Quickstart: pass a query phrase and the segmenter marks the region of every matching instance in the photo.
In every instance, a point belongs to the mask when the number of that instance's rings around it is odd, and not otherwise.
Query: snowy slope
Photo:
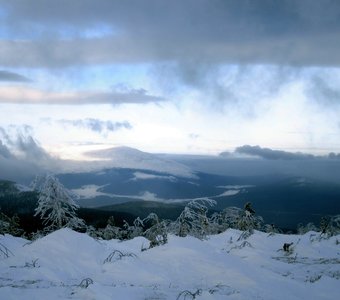
[[[110,149],[93,151],[87,153],[87,155],[93,157],[106,160],[106,167],[115,168],[129,168],[134,169],[149,170],[163,173],[167,173],[173,175],[181,177],[195,178],[193,171],[188,167],[180,163],[160,157],[155,154],[146,153],[136,149],[128,147],[115,147]]]
[[[0,244],[9,248],[12,252],[7,259],[2,255],[0,259],[0,299],[159,299],[175,299],[181,294],[178,299],[194,299],[190,297],[184,298],[185,291],[198,294],[196,299],[337,299],[340,291],[340,248],[339,244],[340,236],[320,241],[315,240],[316,233],[311,232],[302,236],[294,235],[279,235],[269,236],[265,233],[257,232],[246,241],[236,241],[240,234],[238,230],[231,230],[203,241],[190,237],[182,238],[171,235],[168,244],[141,252],[141,247],[149,244],[146,239],[139,237],[129,241],[121,242],[116,240],[106,241],[97,241],[84,234],[74,232],[68,229],[62,229],[28,245],[26,240],[5,235],[0,237]],[[295,249],[292,254],[286,255],[280,250],[285,242],[294,242]],[[135,255],[120,258],[115,254],[110,262],[104,263],[105,259],[115,250]],[[88,286],[83,282],[83,287],[78,285],[88,277]]]

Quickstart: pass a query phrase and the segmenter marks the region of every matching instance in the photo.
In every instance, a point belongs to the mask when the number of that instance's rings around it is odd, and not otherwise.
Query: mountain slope
[[[106,160],[107,166],[111,168],[123,168],[138,169],[147,170],[165,173],[170,174],[181,177],[196,178],[194,172],[187,166],[172,160],[166,159],[154,154],[143,152],[139,150],[133,148],[127,147],[116,147],[108,149],[93,151],[87,153],[88,156],[93,157],[97,159],[102,159]]]

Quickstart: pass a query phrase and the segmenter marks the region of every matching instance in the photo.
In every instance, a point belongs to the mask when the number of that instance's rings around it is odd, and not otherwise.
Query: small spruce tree
[[[208,207],[216,204],[216,201],[211,199],[205,198],[207,199],[196,199],[189,202],[184,209],[178,218],[175,222],[172,230],[179,236],[184,237],[187,235],[190,235],[200,239],[204,239],[210,233],[210,225],[209,220],[207,215]]]
[[[167,225],[165,221],[160,221],[158,217],[155,213],[150,213],[146,218],[142,220],[142,224],[148,226],[146,227],[150,227],[146,230],[145,229],[144,235],[150,242],[150,248],[152,248],[156,246],[163,245],[167,243],[168,239]]]
[[[76,212],[79,206],[75,203],[67,189],[63,186],[55,176],[51,175],[47,175],[44,179],[40,181],[40,185],[35,187],[39,194],[38,205],[35,210],[35,216],[40,216],[43,222],[43,225],[46,225],[48,231],[56,230],[64,227],[75,228],[81,228],[85,226],[85,224],[83,220],[77,217]]]
[[[260,230],[262,227],[263,222],[263,218],[255,215],[255,211],[253,210],[250,202],[247,202],[244,207],[244,209],[240,216],[238,220],[237,229],[242,230],[243,232],[239,238],[240,239],[245,239],[248,237],[252,234],[254,230]]]
[[[24,230],[21,229],[19,225],[20,220],[18,216],[16,215],[9,217],[3,213],[1,211],[0,214],[0,234],[10,234],[14,236],[21,236],[24,234]]]

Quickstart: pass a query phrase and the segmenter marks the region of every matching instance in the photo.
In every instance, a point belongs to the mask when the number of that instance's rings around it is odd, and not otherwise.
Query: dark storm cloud
[[[64,119],[57,121],[59,123],[63,125],[70,126],[72,126],[80,128],[85,128],[92,131],[99,133],[113,132],[118,130],[125,129],[132,129],[132,125],[129,122],[125,121],[121,122],[103,121],[98,119],[88,118],[87,119],[69,120]]]
[[[259,157],[266,159],[273,160],[293,160],[310,159],[317,158],[313,155],[298,152],[294,153],[280,150],[273,150],[269,148],[262,148],[259,146],[255,146],[245,145],[236,148],[234,153],[242,154]]]
[[[16,40],[4,39],[0,41],[0,64],[8,66],[28,66],[61,67],[70,65],[123,62],[133,62],[186,61],[192,59],[211,64],[230,63],[260,63],[300,65],[340,65],[340,42],[338,37],[340,30],[340,2],[333,0],[316,1],[300,0],[252,0],[186,0],[162,1],[150,0],[142,1],[132,0],[122,1],[100,0],[48,1],[44,0],[30,1],[13,0],[0,2],[4,12],[0,22],[5,32]],[[95,38],[83,36],[82,31],[91,30],[99,31],[102,26],[112,31]]]
[[[0,82],[4,81],[7,82],[30,82],[31,80],[26,77],[19,74],[3,70],[0,70]]]

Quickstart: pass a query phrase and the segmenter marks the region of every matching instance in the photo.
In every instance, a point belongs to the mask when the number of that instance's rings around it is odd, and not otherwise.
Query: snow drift
[[[62,229],[34,242],[8,235],[0,236],[0,247],[9,249],[7,257],[1,251],[0,264],[0,299],[169,299],[193,299],[192,295],[199,299],[337,299],[339,292],[340,267],[339,248],[340,236],[317,240],[319,233],[311,232],[304,235],[285,235],[279,234],[271,235],[257,231],[245,241],[238,241],[240,231],[230,229],[220,235],[211,236],[205,241],[189,237],[170,236],[168,244],[141,252],[141,248],[148,245],[149,241],[141,237],[122,242],[116,240],[98,241],[86,235],[67,229]],[[293,242],[293,251],[287,254],[282,251],[282,245],[288,242]]]

